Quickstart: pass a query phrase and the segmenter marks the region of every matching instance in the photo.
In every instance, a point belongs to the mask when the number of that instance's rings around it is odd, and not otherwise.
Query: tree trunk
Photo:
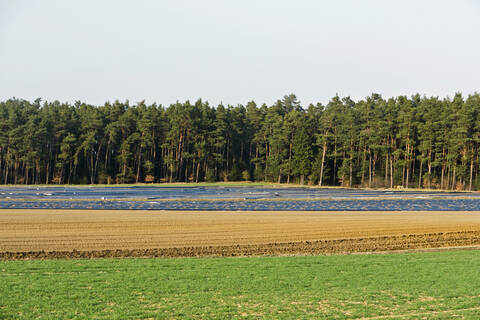
[[[49,160],[47,160],[46,169],[46,177],[45,184],[47,184],[48,186],[49,182]]]
[[[405,188],[409,189],[409,179],[410,167],[409,146],[407,146],[406,166],[406,177]]]
[[[264,179],[266,183],[267,180],[267,175],[268,161],[269,154],[268,151],[268,143],[266,143],[265,148],[265,170]]]
[[[362,187],[364,187],[365,168],[366,156],[366,149],[364,149],[363,154],[363,156],[361,168],[362,171],[361,182]]]
[[[443,191],[444,187],[444,177],[445,169],[445,165],[442,161],[441,177],[440,189],[442,189]]]
[[[469,187],[469,191],[473,190],[472,189],[473,172],[473,166],[474,168],[473,161],[473,154],[471,159],[470,166],[470,172]]]
[[[423,160],[424,159],[420,160],[420,164],[419,177],[418,188],[420,189],[422,185],[422,172],[423,164]],[[423,158],[423,153],[422,156]]]
[[[36,163],[36,171],[35,180],[35,184],[39,184],[40,182],[40,162],[37,158]]]
[[[14,184],[17,184],[18,172],[18,164],[17,160],[15,160],[14,165],[13,175]]]
[[[109,150],[110,144],[110,138],[107,143],[105,154],[104,169],[107,169],[108,157]]]
[[[197,164],[196,175],[196,182],[197,184],[199,180],[200,164],[200,160]]]
[[[291,183],[290,182],[291,166],[292,149],[292,143],[290,143],[289,146],[289,156],[288,165],[287,180],[287,184]]]
[[[140,182],[139,181],[140,175],[141,159],[141,148],[139,148],[138,159],[137,169],[136,178],[136,183]]]
[[[431,166],[432,168],[431,161],[431,152],[432,154],[431,150],[429,150],[428,161],[428,189],[431,189]]]
[[[72,162],[70,159],[70,165],[68,178],[67,182],[68,180],[67,184],[70,184],[72,172]]]
[[[59,180],[58,184],[62,184],[63,180],[64,169],[64,165],[62,163],[62,166],[60,170],[59,176]]]
[[[393,188],[394,180],[393,164],[393,160],[391,156],[390,158],[390,174],[391,178],[390,183],[390,188]]]
[[[353,148],[351,147],[350,151],[350,155],[349,172],[349,187],[352,187],[353,181]]]
[[[453,166],[452,182],[452,187],[451,185],[452,190],[454,190],[456,186],[456,165]]]
[[[385,163],[385,172],[384,185],[387,186],[388,180],[388,170],[389,160],[389,156],[388,152],[386,152]]]
[[[322,157],[321,164],[320,177],[319,182],[319,186],[322,186],[323,175],[324,169],[324,164],[325,158],[327,147],[326,143],[324,143],[323,146]]]
[[[368,186],[370,189],[372,182],[372,162],[371,153],[369,150],[369,179]]]
[[[333,170],[332,181],[332,185],[336,186],[336,164],[337,160],[336,155],[336,148],[337,148],[336,144],[336,140],[335,139],[334,146],[334,163]]]
[[[8,180],[9,170],[10,166],[9,161],[6,161],[5,166],[4,184],[8,184]],[[8,154],[7,155],[8,157]]]
[[[445,189],[450,189],[450,181],[451,171],[451,167],[449,164],[446,169],[446,175],[447,173],[446,182]]]

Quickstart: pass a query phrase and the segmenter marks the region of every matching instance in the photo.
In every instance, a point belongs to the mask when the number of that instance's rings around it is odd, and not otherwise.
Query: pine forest
[[[40,98],[32,102],[16,98],[0,102],[0,182],[4,184],[94,184],[241,181],[252,181],[327,186],[407,188],[422,188],[456,190],[480,190],[480,96],[477,92],[466,97],[457,92],[453,97],[401,96],[385,99],[377,93],[358,101],[335,96],[325,105],[320,103],[302,106],[294,94],[288,95],[272,105],[257,105],[254,101],[238,106],[222,105],[214,106],[201,100],[181,102],[166,106],[141,102],[134,104],[118,101],[98,106],[82,103],[43,102]]]

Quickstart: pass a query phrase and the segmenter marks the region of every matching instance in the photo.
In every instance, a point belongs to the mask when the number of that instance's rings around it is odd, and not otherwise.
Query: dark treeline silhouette
[[[423,97],[419,95],[384,99],[377,93],[357,102],[349,98],[333,97],[326,106],[319,103],[303,108],[294,95],[289,95],[270,106],[250,102],[246,105],[214,107],[203,101],[178,103],[165,107],[154,104],[118,102],[95,106],[79,102],[74,104],[11,99],[0,103],[0,182],[7,184],[73,184],[163,182],[235,181],[246,180],[338,186],[407,187],[467,190],[480,189],[479,160],[480,128],[480,95],[476,93],[465,98],[457,93],[453,98]]]

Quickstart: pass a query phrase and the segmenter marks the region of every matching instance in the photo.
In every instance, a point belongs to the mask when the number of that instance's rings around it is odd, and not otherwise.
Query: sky
[[[116,100],[135,102],[143,101],[167,105],[179,101],[203,99],[215,105],[219,103],[235,105],[252,101],[270,104],[290,93],[295,93],[304,106],[318,102],[325,103],[336,94],[361,99],[375,92],[387,97],[417,93],[443,97],[459,92],[466,95],[480,90],[480,0],[332,0],[328,1],[308,0],[246,0],[238,1],[216,0],[160,0],[156,1],[92,0],[0,0],[0,100],[16,97],[31,100],[38,98],[50,101],[74,102],[78,100],[97,105]]]

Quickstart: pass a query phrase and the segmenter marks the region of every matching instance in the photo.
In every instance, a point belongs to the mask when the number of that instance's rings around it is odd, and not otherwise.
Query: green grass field
[[[204,319],[253,319],[257,318],[308,319],[423,319],[480,318],[480,251],[461,251],[374,255],[298,257],[150,259],[51,260],[47,261],[0,261],[0,318],[5,319]]]

